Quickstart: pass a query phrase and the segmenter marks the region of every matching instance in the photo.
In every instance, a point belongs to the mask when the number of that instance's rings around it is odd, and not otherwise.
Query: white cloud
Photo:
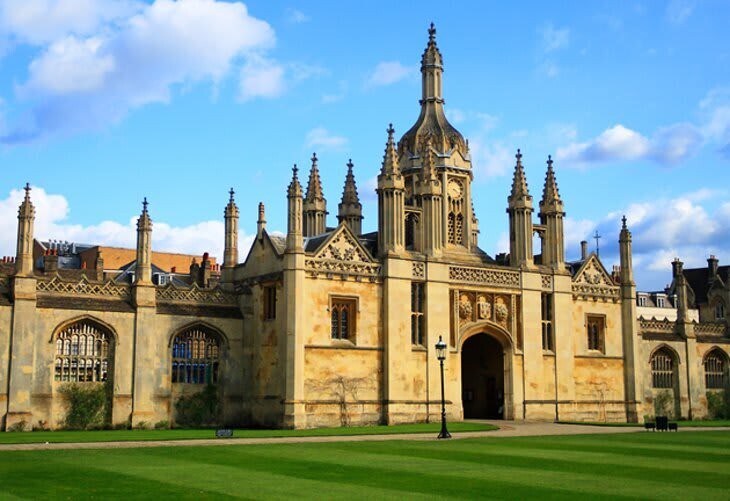
[[[567,162],[582,163],[602,162],[616,160],[633,160],[645,156],[650,150],[649,140],[640,134],[619,124],[606,130],[595,139],[591,141],[582,143],[574,143],[562,148],[558,148],[556,156],[558,160],[562,160]]]
[[[670,24],[677,25],[683,24],[685,20],[690,17],[695,7],[695,2],[686,0],[671,0],[667,6],[665,15]]]
[[[366,87],[387,86],[398,82],[416,74],[416,70],[415,67],[404,66],[399,61],[388,61],[378,63],[378,64],[368,78],[366,82]]]
[[[514,154],[502,141],[487,141],[478,137],[470,140],[470,146],[473,162],[473,167],[477,174],[477,178],[483,179],[490,177],[501,176],[509,173],[512,169],[514,165]]]
[[[247,62],[241,75],[241,93],[243,97],[254,96],[271,97],[283,91],[280,66],[262,55],[275,44],[274,30],[267,23],[249,15],[245,5],[214,0],[156,0],[122,22],[97,26],[98,32],[92,35],[80,30],[50,43],[30,64],[28,80],[17,88],[18,97],[31,103],[35,123],[26,130],[17,130],[5,137],[5,143],[34,137],[48,133],[97,127],[122,117],[131,109],[153,102],[168,102],[174,85],[188,85],[204,82],[218,83],[243,59]]]
[[[565,48],[570,44],[570,30],[567,28],[556,28],[552,23],[548,23],[538,31],[542,38],[542,50],[547,53],[550,52]]]
[[[109,74],[114,70],[115,64],[113,56],[109,54],[104,54],[100,51],[103,41],[98,38],[79,39],[70,36],[53,43],[40,57],[32,61],[29,67],[29,79],[21,88],[21,95],[28,97],[37,92],[41,92],[51,95],[60,95],[81,92],[91,92],[100,88]]]
[[[659,129],[652,138],[651,155],[653,158],[661,163],[672,164],[680,161],[694,154],[703,141],[703,136],[700,130],[692,124],[686,123],[681,123]]]
[[[118,22],[141,10],[145,6],[141,1],[129,0],[0,0],[0,32],[7,34],[17,42],[38,45],[55,41],[70,35],[83,36],[94,34],[104,25],[111,22]]]
[[[258,57],[251,57],[240,71],[240,91],[239,96],[244,101],[259,97],[268,98],[273,98],[279,96],[285,92],[284,68],[276,62],[271,61]]]
[[[300,24],[310,22],[311,18],[298,9],[292,8],[287,8],[285,12],[286,21],[292,24]]]
[[[306,136],[306,146],[311,147],[318,148],[322,150],[340,150],[348,144],[347,138],[341,136],[333,135],[323,127],[316,127],[308,132]]]
[[[34,227],[34,237],[40,240],[50,239],[81,243],[132,248],[136,247],[136,222],[138,215],[132,215],[126,224],[115,221],[104,221],[86,226],[72,223],[69,219],[71,209],[65,197],[57,194],[49,194],[41,187],[32,187],[31,198],[36,210],[36,217]],[[174,226],[164,222],[154,220],[154,210],[150,210],[153,221],[152,246],[154,251],[166,251],[202,255],[205,251],[221,260],[223,256],[224,224],[222,220],[203,221],[186,226]],[[0,255],[14,255],[17,231],[17,211],[24,195],[22,188],[11,191],[7,197],[0,200]],[[239,235],[239,252],[245,253],[254,237],[241,231]]]

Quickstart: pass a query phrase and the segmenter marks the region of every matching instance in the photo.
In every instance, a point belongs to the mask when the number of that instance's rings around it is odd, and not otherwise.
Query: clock
[[[461,198],[463,190],[460,182],[454,180],[450,180],[447,186],[447,192],[450,198],[457,199]]]

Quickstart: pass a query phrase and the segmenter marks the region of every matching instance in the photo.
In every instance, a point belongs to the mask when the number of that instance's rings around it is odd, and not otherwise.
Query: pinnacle
[[[395,132],[391,122],[388,127],[387,131],[388,135],[381,172],[384,175],[400,175],[400,169],[399,169],[394,136]]]
[[[516,164],[513,179],[511,194],[512,198],[529,197],[529,193],[524,169],[521,162],[522,156],[520,149],[518,149],[516,156]]]
[[[422,57],[422,71],[425,66],[435,65],[442,66],[442,57],[436,43],[436,29],[434,23],[431,23],[428,30],[429,38],[427,46]]]
[[[288,196],[301,196],[302,189],[298,177],[298,169],[297,164],[294,164],[292,170],[292,179],[289,185],[288,190]]]
[[[306,194],[306,200],[322,200],[324,199],[317,162],[318,160],[315,152],[310,160],[312,160],[312,166],[310,172]]]
[[[542,199],[542,204],[544,205],[549,203],[560,202],[561,201],[553,167],[553,161],[550,154],[546,163],[548,167],[547,169]]]
[[[359,197],[353,172],[353,164],[351,158],[347,164],[348,169],[345,181],[343,192],[342,201],[342,206],[347,204],[354,205],[359,204]]]

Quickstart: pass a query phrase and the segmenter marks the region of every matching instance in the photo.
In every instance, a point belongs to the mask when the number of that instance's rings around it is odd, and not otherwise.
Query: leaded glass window
[[[673,355],[667,349],[660,349],[653,355],[651,360],[652,380],[652,384],[653,388],[674,388],[674,377],[675,363]]]
[[[172,348],[172,382],[190,384],[213,384],[218,383],[221,345],[219,336],[211,330],[200,326],[196,326],[183,331],[174,338]]]
[[[113,343],[111,333],[90,321],[85,320],[68,325],[56,335],[56,353],[54,367],[54,380],[65,382],[102,382],[107,380],[113,358]]]

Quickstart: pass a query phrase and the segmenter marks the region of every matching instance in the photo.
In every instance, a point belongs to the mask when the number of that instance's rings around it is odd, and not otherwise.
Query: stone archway
[[[504,367],[507,360],[503,344],[496,338],[486,333],[482,332],[468,337],[461,346],[461,366],[462,400],[464,418],[501,419],[509,416],[508,408],[509,392],[505,391],[508,386],[509,367]]]

